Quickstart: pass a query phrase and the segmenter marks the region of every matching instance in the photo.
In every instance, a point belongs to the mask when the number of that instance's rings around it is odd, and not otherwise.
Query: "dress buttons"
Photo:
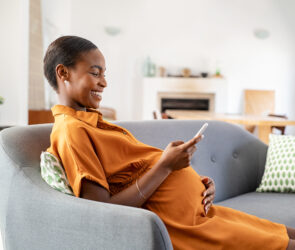
[[[236,152],[233,153],[233,158],[237,159],[236,158],[238,157],[238,153]]]
[[[215,163],[216,161],[216,157],[215,156],[211,156],[211,161]]]

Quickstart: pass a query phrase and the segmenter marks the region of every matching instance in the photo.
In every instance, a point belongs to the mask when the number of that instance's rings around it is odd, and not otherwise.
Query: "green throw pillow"
[[[269,137],[269,145],[268,149],[265,169],[260,186],[255,190],[258,192],[295,192],[295,136],[277,135],[271,134]]]
[[[44,180],[48,185],[57,190],[66,194],[73,195],[74,195],[70,186],[64,170],[60,162],[55,156],[48,152],[42,152],[41,155],[41,160],[40,164],[41,170],[41,175]]]

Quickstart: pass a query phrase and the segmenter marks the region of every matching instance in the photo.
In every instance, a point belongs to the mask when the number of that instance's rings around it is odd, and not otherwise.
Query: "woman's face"
[[[82,54],[81,59],[76,63],[74,67],[69,68],[69,73],[68,84],[66,84],[66,95],[67,105],[77,110],[85,110],[85,108],[98,108],[99,104],[102,99],[102,93],[104,89],[107,85],[105,78],[105,62],[104,58],[102,54],[98,49],[94,49]]]

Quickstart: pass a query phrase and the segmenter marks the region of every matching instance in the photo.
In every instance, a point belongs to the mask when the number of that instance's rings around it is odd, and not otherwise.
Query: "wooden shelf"
[[[54,122],[54,118],[51,110],[29,110],[29,117],[28,121],[29,125],[34,124],[52,123]]]

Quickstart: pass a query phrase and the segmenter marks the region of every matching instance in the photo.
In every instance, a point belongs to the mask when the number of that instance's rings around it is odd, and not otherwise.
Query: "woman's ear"
[[[67,67],[62,64],[58,64],[56,67],[56,73],[57,81],[61,82],[65,82],[63,81],[68,80],[69,76],[69,71]]]

